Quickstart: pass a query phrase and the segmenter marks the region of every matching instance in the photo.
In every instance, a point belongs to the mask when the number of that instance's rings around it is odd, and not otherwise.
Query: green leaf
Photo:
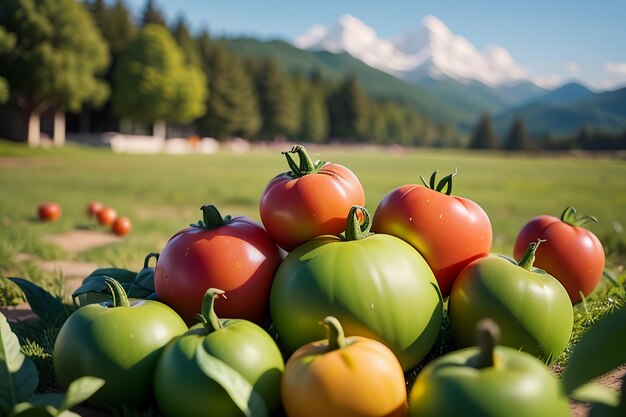
[[[40,405],[34,404],[30,402],[23,402],[16,405],[13,409],[9,415],[9,417],[54,417],[58,415],[56,408],[50,405]]]
[[[39,378],[37,370],[33,362],[20,351],[20,345],[17,337],[12,331],[4,315],[0,313],[0,407],[0,415],[7,415],[9,410],[32,395],[38,386]]]
[[[605,387],[597,383],[590,383],[579,387],[572,392],[570,396],[572,399],[583,402],[605,405],[611,407],[615,407],[619,404],[620,398],[619,392],[607,387]]]
[[[593,325],[575,346],[572,352],[567,366],[563,375],[562,381],[568,396],[577,388],[623,364],[626,363],[626,318],[626,308],[620,308],[605,316]]]
[[[54,324],[66,318],[66,311],[62,302],[41,287],[26,279],[15,277],[9,277],[8,279],[15,283],[23,292],[33,312],[42,320],[48,324]]]
[[[75,380],[68,386],[65,397],[59,409],[60,412],[67,410],[81,403],[89,398],[105,384],[105,380],[97,377],[85,376]]]
[[[235,370],[220,360],[210,355],[199,345],[196,351],[196,362],[203,373],[221,386],[226,391],[233,401],[246,417],[268,417],[268,412],[266,404],[261,396],[245,378]]]

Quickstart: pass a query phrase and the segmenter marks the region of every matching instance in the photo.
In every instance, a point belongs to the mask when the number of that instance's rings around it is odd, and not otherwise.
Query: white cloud
[[[611,62],[607,62],[604,66],[604,70],[609,74],[611,74],[619,76],[625,76],[626,78],[626,62],[621,63]]]
[[[547,75],[539,75],[531,76],[530,81],[541,87],[549,89],[555,88],[563,83],[563,77],[557,74],[551,74]]]

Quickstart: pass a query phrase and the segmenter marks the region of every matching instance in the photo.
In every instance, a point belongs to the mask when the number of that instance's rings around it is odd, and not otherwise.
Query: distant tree
[[[301,114],[302,126],[300,135],[303,139],[318,143],[322,143],[328,138],[329,130],[328,111],[325,97],[319,90],[311,88],[308,92],[304,93],[302,100],[302,109]]]
[[[179,15],[174,24],[171,31],[177,43],[183,52],[187,63],[196,66],[201,66],[200,54],[198,48],[198,44],[194,39],[191,34],[185,19],[183,15]]]
[[[183,54],[170,33],[163,25],[149,24],[143,28],[139,34],[128,46],[114,71],[115,87],[113,97],[113,109],[121,117],[127,117],[133,120],[155,124],[155,135],[164,137],[164,125],[166,121],[185,123],[189,122],[203,114],[205,110],[206,83],[204,74],[200,68],[185,64]]]
[[[103,35],[109,43],[112,55],[115,57],[122,53],[129,43],[136,35],[138,30],[133,21],[131,13],[122,0],[118,0],[109,8],[102,25]]]
[[[355,74],[351,74],[345,78],[341,85],[329,99],[329,105],[331,125],[331,135],[335,137],[357,139],[362,139],[366,133],[367,123],[367,96],[359,84]]]
[[[203,64],[209,73],[209,95],[206,114],[198,120],[198,132],[202,135],[223,139],[233,136],[252,137],[257,134],[261,126],[261,118],[256,90],[251,76],[246,70],[241,60],[235,57],[222,46],[211,44],[207,34],[202,41],[202,35],[199,42]]]
[[[532,142],[525,125],[523,121],[520,117],[517,117],[514,122],[507,137],[505,144],[505,149],[513,151],[518,150],[529,150],[532,146]]]
[[[261,112],[263,120],[261,134],[264,136],[272,138],[291,135],[296,132],[299,126],[297,104],[292,87],[286,73],[282,69],[274,59],[266,59],[261,62],[259,66],[255,69],[255,76]]]
[[[495,149],[499,147],[499,142],[492,125],[490,114],[484,114],[481,118],[473,133],[469,147],[473,149]]]
[[[0,57],[3,54],[8,53],[14,48],[16,43],[16,39],[15,35],[9,33],[0,25]],[[1,104],[7,101],[9,97],[9,87],[8,83],[6,79],[0,76],[0,104]]]
[[[143,9],[141,13],[141,22],[142,26],[146,26],[150,24],[155,24],[159,25],[166,26],[166,20],[163,13],[154,0],[147,0]]]
[[[108,85],[97,76],[106,69],[109,61],[108,48],[84,5],[73,0],[1,0],[0,5],[0,27],[4,28],[4,39],[8,36],[15,41],[14,47],[0,51],[0,76],[7,80],[11,90],[11,97],[27,118],[25,138],[32,147],[40,144],[40,116],[47,109],[55,109],[55,139],[59,144],[64,141],[65,126],[64,110],[78,112],[85,102],[101,103],[109,94]]]

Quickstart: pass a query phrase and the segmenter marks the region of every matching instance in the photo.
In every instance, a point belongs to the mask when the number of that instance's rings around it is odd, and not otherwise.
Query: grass
[[[108,150],[68,146],[62,149],[32,150],[16,144],[0,141],[0,250],[0,274],[4,276],[20,276],[28,278],[60,297],[68,297],[61,291],[63,276],[44,273],[34,261],[21,261],[18,254],[27,253],[43,259],[73,259],[136,270],[141,267],[146,254],[160,251],[170,236],[200,218],[200,205],[215,204],[223,214],[244,215],[259,221],[258,204],[263,188],[273,176],[288,169],[280,149],[261,149],[242,154],[224,151],[213,155],[117,155]],[[427,149],[412,149],[400,153],[385,149],[309,148],[311,157],[332,161],[347,166],[359,177],[366,192],[366,206],[372,213],[387,192],[401,185],[420,182],[420,175],[428,178],[433,171],[440,170],[440,178],[458,168],[453,184],[452,194],[471,199],[480,204],[490,217],[494,232],[493,252],[511,255],[516,234],[527,221],[539,214],[559,215],[568,206],[573,206],[582,214],[594,215],[600,222],[587,226],[602,240],[607,256],[607,271],[618,283],[605,279],[601,287],[583,303],[576,306],[576,320],[571,345],[554,363],[558,366],[566,364],[570,349],[591,324],[616,307],[625,303],[623,266],[626,260],[626,236],[623,231],[626,217],[626,163],[610,156],[578,157],[571,155],[515,154]],[[44,236],[65,232],[79,228],[98,228],[84,211],[91,200],[99,200],[133,219],[133,231],[117,243],[71,255],[45,240]],[[49,368],[51,347],[55,332],[53,328],[31,329],[18,326],[14,328],[44,374],[43,381],[53,390],[54,379]],[[48,200],[58,201],[63,209],[62,219],[50,225],[36,220],[37,205]],[[22,296],[12,285],[0,282],[0,304],[16,304]],[[453,348],[444,330],[442,342],[425,362]],[[117,415],[140,415],[131,410],[117,411]],[[419,369],[406,377],[409,382]]]

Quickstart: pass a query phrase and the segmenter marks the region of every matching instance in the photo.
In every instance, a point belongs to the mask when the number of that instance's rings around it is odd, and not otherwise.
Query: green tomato
[[[242,319],[218,319],[213,309],[214,299],[224,291],[209,288],[203,302],[202,323],[194,326],[186,333],[172,340],[164,349],[157,364],[154,381],[155,398],[160,409],[165,416],[181,417],[196,416],[216,416],[225,417],[243,415],[224,388],[216,381],[203,372],[198,365],[196,355],[199,347],[211,356],[218,359],[240,374],[262,398],[270,414],[278,409],[280,402],[280,384],[284,369],[284,360],[277,345],[267,332],[253,322]]]
[[[354,207],[349,216],[345,239],[329,235],[316,238],[291,251],[278,269],[270,295],[270,308],[279,343],[289,352],[293,352],[305,344],[326,338],[319,322],[328,316],[335,316],[340,320],[347,336],[362,336],[377,340],[388,346],[396,355],[405,371],[416,365],[431,349],[439,333],[443,317],[443,302],[434,274],[422,256],[411,245],[391,235],[379,234],[366,235],[369,224],[369,215],[363,208],[365,222],[360,228]]]
[[[110,277],[106,282],[111,286],[114,301],[113,305],[99,304],[90,304],[80,308],[71,315],[62,327],[55,342],[53,357],[55,371],[60,384],[66,387],[73,381],[84,376],[92,376],[104,379],[105,385],[91,397],[89,402],[96,406],[142,405],[152,396],[152,380],[160,349],[174,337],[185,332],[187,327],[179,315],[163,303],[149,300],[134,300],[129,302],[121,285]]]
[[[475,417],[570,417],[569,401],[560,382],[539,359],[527,353],[503,346],[496,346],[492,329],[498,329],[493,321],[488,320],[489,324],[482,322],[477,325],[480,333],[479,347],[470,347],[443,355],[428,364],[419,374],[411,390],[409,401],[409,417],[437,417],[452,416]]]
[[[492,255],[476,260],[463,269],[455,281],[449,300],[450,327],[455,341],[461,348],[473,345],[473,330],[480,319],[487,317],[494,319],[502,330],[502,344],[516,349],[520,349],[539,357],[546,359],[554,358],[564,350],[570,338],[573,326],[573,310],[568,294],[560,282],[540,269],[532,268],[532,262],[539,243],[532,243],[519,264],[507,258]]]

